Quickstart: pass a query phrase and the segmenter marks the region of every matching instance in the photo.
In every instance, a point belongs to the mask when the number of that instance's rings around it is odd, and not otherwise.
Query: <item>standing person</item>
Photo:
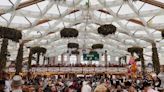
[[[94,92],[110,92],[108,88],[105,83],[103,83],[99,85],[95,88]]]
[[[11,81],[9,77],[9,74],[6,74],[5,85],[5,92],[10,92],[11,90]]]
[[[90,87],[90,82],[86,81],[84,81],[81,91],[82,92],[91,92],[92,90],[91,85]]]
[[[0,80],[0,92],[6,92],[4,91],[5,85],[5,80]]]
[[[12,80],[11,87],[12,85],[12,92],[22,92],[22,88],[23,82],[22,77],[18,75],[15,75]]]
[[[143,85],[144,87],[143,92],[159,92],[157,91],[152,88],[151,89],[151,84],[146,81],[142,83],[144,84]]]

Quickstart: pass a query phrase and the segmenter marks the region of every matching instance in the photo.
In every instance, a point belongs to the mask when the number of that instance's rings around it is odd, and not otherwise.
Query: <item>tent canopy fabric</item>
[[[22,34],[23,36],[22,40],[26,41],[24,49],[24,54],[27,58],[29,51],[26,47],[30,47],[37,46],[45,47],[47,50],[46,56],[50,57],[59,55],[63,53],[66,53],[68,49],[67,46],[68,43],[79,43],[79,48],[84,49],[91,48],[93,44],[97,44],[100,43],[104,45],[102,52],[106,50],[108,54],[113,54],[117,56],[128,55],[127,48],[134,46],[139,46],[144,48],[144,54],[151,57],[151,42],[156,42],[159,53],[164,53],[164,41],[161,35],[161,30],[164,30],[164,0],[0,0],[0,26],[8,27],[17,29],[22,30]],[[111,24],[117,27],[116,33],[111,35],[105,36],[100,35],[97,31],[98,27],[105,24]],[[64,28],[74,28],[78,30],[79,34],[77,38],[62,38],[60,35],[60,31]],[[11,59],[15,59],[19,45],[11,41],[10,40],[8,49],[11,55]]]

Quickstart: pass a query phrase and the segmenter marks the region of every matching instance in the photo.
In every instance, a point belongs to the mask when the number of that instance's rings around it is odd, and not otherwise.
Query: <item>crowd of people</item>
[[[44,66],[49,67],[105,67],[103,66],[110,67],[124,67],[128,65],[126,64],[113,64],[103,65],[89,64],[67,64],[69,65],[63,64],[57,64],[53,65],[49,64],[50,65],[32,65],[32,67]]]
[[[30,76],[30,77],[25,76],[15,75],[10,79],[8,75],[1,79],[0,82],[0,92],[158,92],[156,88],[160,86],[160,79],[157,77],[146,77],[148,76],[141,78],[142,77],[134,78],[123,76],[117,75],[116,77],[115,75],[105,76],[100,75],[85,77],[87,76],[81,77],[74,77],[66,78],[58,76],[59,77],[53,76],[45,76],[38,75],[34,77]]]

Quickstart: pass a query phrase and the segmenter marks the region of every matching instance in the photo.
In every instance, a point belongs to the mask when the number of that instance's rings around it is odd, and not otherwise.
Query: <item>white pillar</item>
[[[77,62],[75,63],[80,64],[81,62],[81,54],[77,54],[79,55],[76,55],[77,59]]]
[[[104,55],[105,66],[108,66],[108,57],[107,59],[108,55],[106,51]]]
[[[164,54],[162,53],[160,54],[159,55],[160,65],[164,65],[164,61],[163,63],[164,59]]]
[[[56,56],[54,56],[53,59],[52,64],[55,65],[56,63]]]
[[[69,65],[70,63],[70,54],[68,52],[67,56],[67,60],[66,65]]]
[[[58,64],[58,56],[55,56],[55,64]]]
[[[116,64],[115,57],[116,56],[110,55],[110,63],[112,64]]]
[[[63,66],[64,62],[64,54],[61,54],[61,63]]]
[[[100,62],[104,61],[102,59],[102,54],[99,53],[99,62]]]

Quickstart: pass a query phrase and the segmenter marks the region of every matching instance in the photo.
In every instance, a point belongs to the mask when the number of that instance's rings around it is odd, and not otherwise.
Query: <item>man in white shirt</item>
[[[11,81],[8,74],[7,76],[6,74],[5,86],[5,92],[10,92],[11,90]]]
[[[92,89],[89,84],[89,82],[85,81],[84,80],[83,85],[81,89],[81,92],[91,92],[92,90]]]

